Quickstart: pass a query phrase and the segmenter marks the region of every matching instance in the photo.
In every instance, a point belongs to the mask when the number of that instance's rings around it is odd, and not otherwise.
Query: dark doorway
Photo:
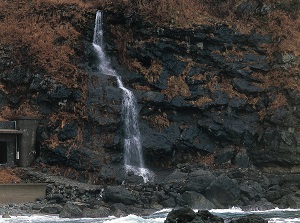
[[[0,164],[6,164],[7,162],[7,142],[0,141]]]

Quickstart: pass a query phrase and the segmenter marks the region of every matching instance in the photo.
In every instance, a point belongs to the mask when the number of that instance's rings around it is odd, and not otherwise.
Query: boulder
[[[83,212],[81,208],[77,205],[70,203],[66,203],[63,207],[61,213],[60,211],[59,217],[64,218],[79,218],[83,217]]]
[[[168,214],[166,220],[165,219],[164,223],[186,223],[191,222],[195,219],[196,215],[196,213],[190,208],[177,208],[179,209],[174,209]]]
[[[105,166],[104,164],[99,172],[99,176],[98,176],[100,180],[109,183],[115,183],[120,185],[124,180],[125,178],[125,170],[124,166],[116,165],[108,165],[106,164]]]
[[[194,191],[200,193],[201,193],[212,183],[215,178],[215,177],[210,171],[206,170],[198,169],[200,170],[194,171],[192,172],[187,180],[185,190],[190,191]]]
[[[246,150],[240,150],[242,151],[238,151],[236,155],[234,156],[232,160],[232,164],[237,166],[238,167],[242,168],[246,168],[250,166],[250,159],[248,155]]]
[[[185,201],[188,206],[194,209],[203,210],[208,210],[216,208],[216,206],[211,202],[205,198],[202,194],[192,191],[185,191],[181,196],[184,201]]]
[[[229,205],[236,205],[236,203],[240,195],[240,189],[238,184],[235,180],[231,179],[225,174],[222,174],[214,180],[204,191],[204,195],[207,199],[211,201],[215,200],[226,207]]]
[[[212,214],[208,211],[204,210],[203,211],[199,211],[196,213],[190,208],[177,208],[179,209],[174,209],[168,214],[166,220],[165,219],[164,223],[224,223],[224,220],[221,218]]]
[[[132,205],[136,203],[137,201],[137,200],[133,193],[130,191],[121,186],[110,186],[105,189],[104,192],[103,200],[106,202],[111,203],[122,203],[126,205]]]
[[[4,213],[2,216],[2,218],[11,218],[11,217],[8,213]]]
[[[290,194],[284,196],[283,197],[276,201],[274,203],[278,204],[279,208],[293,208],[297,209],[300,208],[300,197],[296,195]]]
[[[172,197],[167,198],[169,199],[164,200],[160,203],[163,207],[167,208],[171,208],[176,206],[176,200]]]
[[[241,193],[246,195],[250,200],[254,200],[258,198],[262,197],[263,189],[259,183],[253,181],[253,180],[249,180],[247,181],[243,181],[240,186],[241,192]]]
[[[92,208],[85,208],[83,211],[83,217],[88,218],[101,218],[108,217],[110,214],[110,210],[108,208],[104,207],[95,206]]]
[[[58,214],[62,211],[62,207],[59,205],[48,205],[40,209],[40,212],[44,214]]]
[[[233,78],[233,85],[236,90],[242,93],[249,94],[256,94],[264,92],[262,91],[264,90],[259,87],[254,85],[247,81],[247,80],[239,78],[235,78],[234,80]]]
[[[215,162],[218,164],[231,163],[231,161],[235,155],[236,153],[233,148],[226,148],[223,150],[218,152],[215,156]]]
[[[225,221],[222,218],[212,214],[209,211],[205,210],[199,210],[196,214],[196,219],[193,220],[192,223],[222,223]]]

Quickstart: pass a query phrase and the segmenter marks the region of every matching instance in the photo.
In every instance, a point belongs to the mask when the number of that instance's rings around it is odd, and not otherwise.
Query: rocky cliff
[[[136,15],[129,16],[107,13],[105,17],[107,21],[105,35],[107,50],[111,55],[113,64],[128,86],[133,90],[138,99],[140,114],[140,126],[142,134],[145,157],[148,166],[168,168],[180,163],[202,163],[217,167],[228,167],[235,166],[245,168],[253,165],[260,168],[277,171],[297,171],[298,166],[297,151],[299,147],[299,96],[297,89],[299,83],[297,71],[293,70],[298,66],[298,59],[293,53],[280,51],[279,46],[272,55],[269,50],[275,47],[273,36],[259,33],[245,34],[223,23],[215,23],[207,25],[195,25],[190,28],[176,28],[154,25],[141,19]],[[99,143],[108,151],[113,151],[117,160],[121,160],[122,148],[122,138],[120,112],[121,92],[116,86],[115,79],[93,75],[94,79],[98,79],[98,85],[94,83],[91,96],[94,108],[90,115],[96,119],[99,130],[106,137]],[[123,68],[127,66],[129,71]]]
[[[299,124],[300,112],[298,57],[299,51],[292,51],[292,34],[281,41],[271,32],[263,32],[257,28],[247,32],[229,22],[207,18],[205,22],[183,27],[145,19],[133,8],[127,12],[117,4],[113,6],[109,4],[99,7],[105,11],[105,33],[106,51],[110,56],[114,67],[122,78],[126,86],[132,89],[138,100],[143,149],[147,166],[153,169],[165,170],[183,163],[206,165],[215,168],[240,168],[257,167],[269,171],[298,172],[300,161],[298,157],[300,142]],[[113,182],[123,177],[119,170],[122,166],[123,159],[121,106],[122,94],[114,78],[99,74],[96,68],[98,62],[91,45],[92,39],[96,6],[87,8],[77,3],[53,3],[45,1],[36,1],[36,5],[31,5],[25,0],[20,4],[0,3],[7,8],[0,16],[1,25],[5,28],[7,35],[14,31],[17,35],[13,38],[4,37],[0,45],[1,95],[2,117],[12,119],[18,115],[37,115],[44,117],[38,129],[38,163],[68,167],[78,171],[95,172],[95,181]],[[280,29],[279,23],[286,24],[286,18],[278,10],[288,16],[289,8],[285,8],[281,5],[261,4],[254,1],[248,1],[238,5],[234,10],[235,16],[243,17],[245,24],[252,17],[263,19],[272,17],[277,23],[271,24]],[[7,25],[13,21],[17,24],[21,24],[20,29],[9,30]],[[22,7],[31,11],[28,15],[19,18]],[[283,49],[279,41],[291,44]],[[35,30],[27,28],[34,23]]]
[[[57,185],[49,183],[46,197],[38,206],[41,212],[50,203],[56,203],[56,213],[60,213],[65,204],[64,216],[69,216],[70,208],[83,213],[91,207],[93,213],[113,214],[136,213],[165,207],[188,206],[201,209],[222,208],[237,205],[250,209],[256,208],[267,209],[275,207],[299,207],[300,128],[299,59],[299,2],[294,0],[272,1],[233,1],[156,0],[124,1],[93,1],[87,2],[75,0],[66,1],[46,0],[14,0],[0,2],[0,29],[0,92],[1,118],[13,120],[17,115],[42,116],[37,132],[37,160],[32,164],[44,173],[27,171],[22,180],[52,182],[51,173],[62,175],[98,186],[89,187],[57,181]],[[104,11],[104,33],[105,49],[111,60],[111,64],[121,77],[125,85],[132,90],[137,99],[143,150],[146,164],[155,174],[155,180],[144,185],[141,178],[130,173],[126,177],[123,165],[123,122],[121,113],[122,95],[114,77],[103,75],[97,68],[99,62],[92,46],[95,13],[99,9]],[[78,206],[78,200],[90,205]],[[100,201],[105,209],[101,213]],[[74,202],[71,206],[66,201]]]

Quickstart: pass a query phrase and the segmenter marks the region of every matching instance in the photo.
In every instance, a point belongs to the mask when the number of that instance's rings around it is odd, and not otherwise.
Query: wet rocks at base
[[[229,208],[234,206],[238,206],[245,210],[263,210],[272,209],[276,207],[283,208],[299,208],[300,197],[297,188],[300,178],[300,174],[287,175],[263,173],[253,169],[239,169],[235,168],[224,170],[211,170],[206,167],[189,166],[188,164],[179,166],[171,172],[162,174],[157,172],[154,182],[142,183],[138,178],[140,177],[124,176],[122,184],[113,184],[93,185],[72,180],[62,177],[43,173],[38,170],[27,169],[26,178],[36,181],[48,182],[46,197],[40,199],[34,203],[22,204],[12,204],[1,207],[0,214],[18,215],[35,214],[39,213],[46,214],[57,214],[61,217],[71,218],[80,217],[106,217],[110,215],[119,216],[125,216],[129,214],[147,215],[159,210],[166,208],[176,209],[182,207],[188,207],[199,210],[207,210],[219,208]]]
[[[205,210],[200,210],[196,212],[189,208],[179,208],[177,209],[173,209],[168,215],[164,223],[223,223],[225,222],[222,218],[212,214],[209,211]],[[228,221],[226,222],[232,223],[267,223],[268,221],[259,216],[255,215],[248,215],[246,216]]]

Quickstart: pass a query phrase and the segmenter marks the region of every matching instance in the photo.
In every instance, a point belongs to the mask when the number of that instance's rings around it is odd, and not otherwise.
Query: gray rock
[[[241,192],[241,193],[246,195],[250,200],[254,200],[256,198],[262,197],[261,196],[263,192],[263,188],[258,183],[251,180],[247,181],[243,181],[240,186]]]
[[[192,172],[189,177],[186,184],[185,190],[190,191],[194,191],[200,193],[204,191],[212,182],[215,178],[211,172],[206,170],[203,170],[199,169],[199,170]]]
[[[190,208],[180,208],[176,209],[173,209],[168,215],[164,223],[224,223],[224,220],[221,218],[214,215],[207,211],[199,211],[196,213]]]
[[[227,175],[223,174],[218,177],[211,183],[209,187],[208,186],[204,192],[204,195],[207,199],[213,201],[211,200],[215,199],[221,204],[226,206],[229,205],[235,205],[240,195],[240,189],[238,183],[234,180],[230,179]]]
[[[59,217],[64,218],[78,218],[83,217],[83,212],[79,206],[71,203],[68,203],[64,205],[61,212],[60,211]]]
[[[232,160],[232,164],[237,166],[241,168],[246,168],[250,166],[250,159],[247,153],[248,152],[241,150],[243,151],[239,151]]]
[[[173,209],[168,215],[164,223],[170,223],[183,222],[187,223],[192,221],[196,216],[195,212],[192,209],[188,208],[180,208],[176,209]]]
[[[11,218],[11,217],[8,213],[4,213],[2,216],[2,218]]]
[[[176,202],[174,198],[171,197],[165,200],[160,203],[163,207],[168,208],[175,207],[176,206]]]
[[[46,214],[58,214],[62,211],[62,207],[59,205],[52,205],[50,206],[46,206],[41,209],[40,212]]]
[[[83,211],[83,217],[94,218],[101,218],[108,217],[110,214],[110,210],[108,208],[104,207],[93,207],[93,209],[89,208],[85,208]]]
[[[182,199],[186,202],[188,206],[194,209],[203,210],[209,210],[217,207],[211,202],[205,198],[202,194],[192,191],[187,191],[182,194]]]
[[[121,186],[109,186],[111,187],[107,187],[104,192],[104,201],[111,203],[122,203],[126,205],[131,205],[135,204],[137,200],[133,193],[130,191]]]
[[[242,93],[249,94],[257,94],[263,92],[263,89],[262,89],[257,86],[256,86],[245,80],[240,78],[234,78],[233,83],[234,88],[238,91]]]
[[[169,155],[171,154],[176,141],[180,136],[180,131],[177,125],[173,125],[173,124],[166,128],[159,131],[160,130],[154,128],[150,128],[149,125],[142,124],[140,127],[141,127],[141,132],[143,132],[142,143],[143,147],[145,151],[145,155],[152,157],[157,160],[157,155]]]
[[[278,204],[279,208],[293,208],[297,209],[300,208],[300,197],[296,196],[292,194],[287,194],[289,195],[286,195],[281,198],[275,202],[274,203]]]

